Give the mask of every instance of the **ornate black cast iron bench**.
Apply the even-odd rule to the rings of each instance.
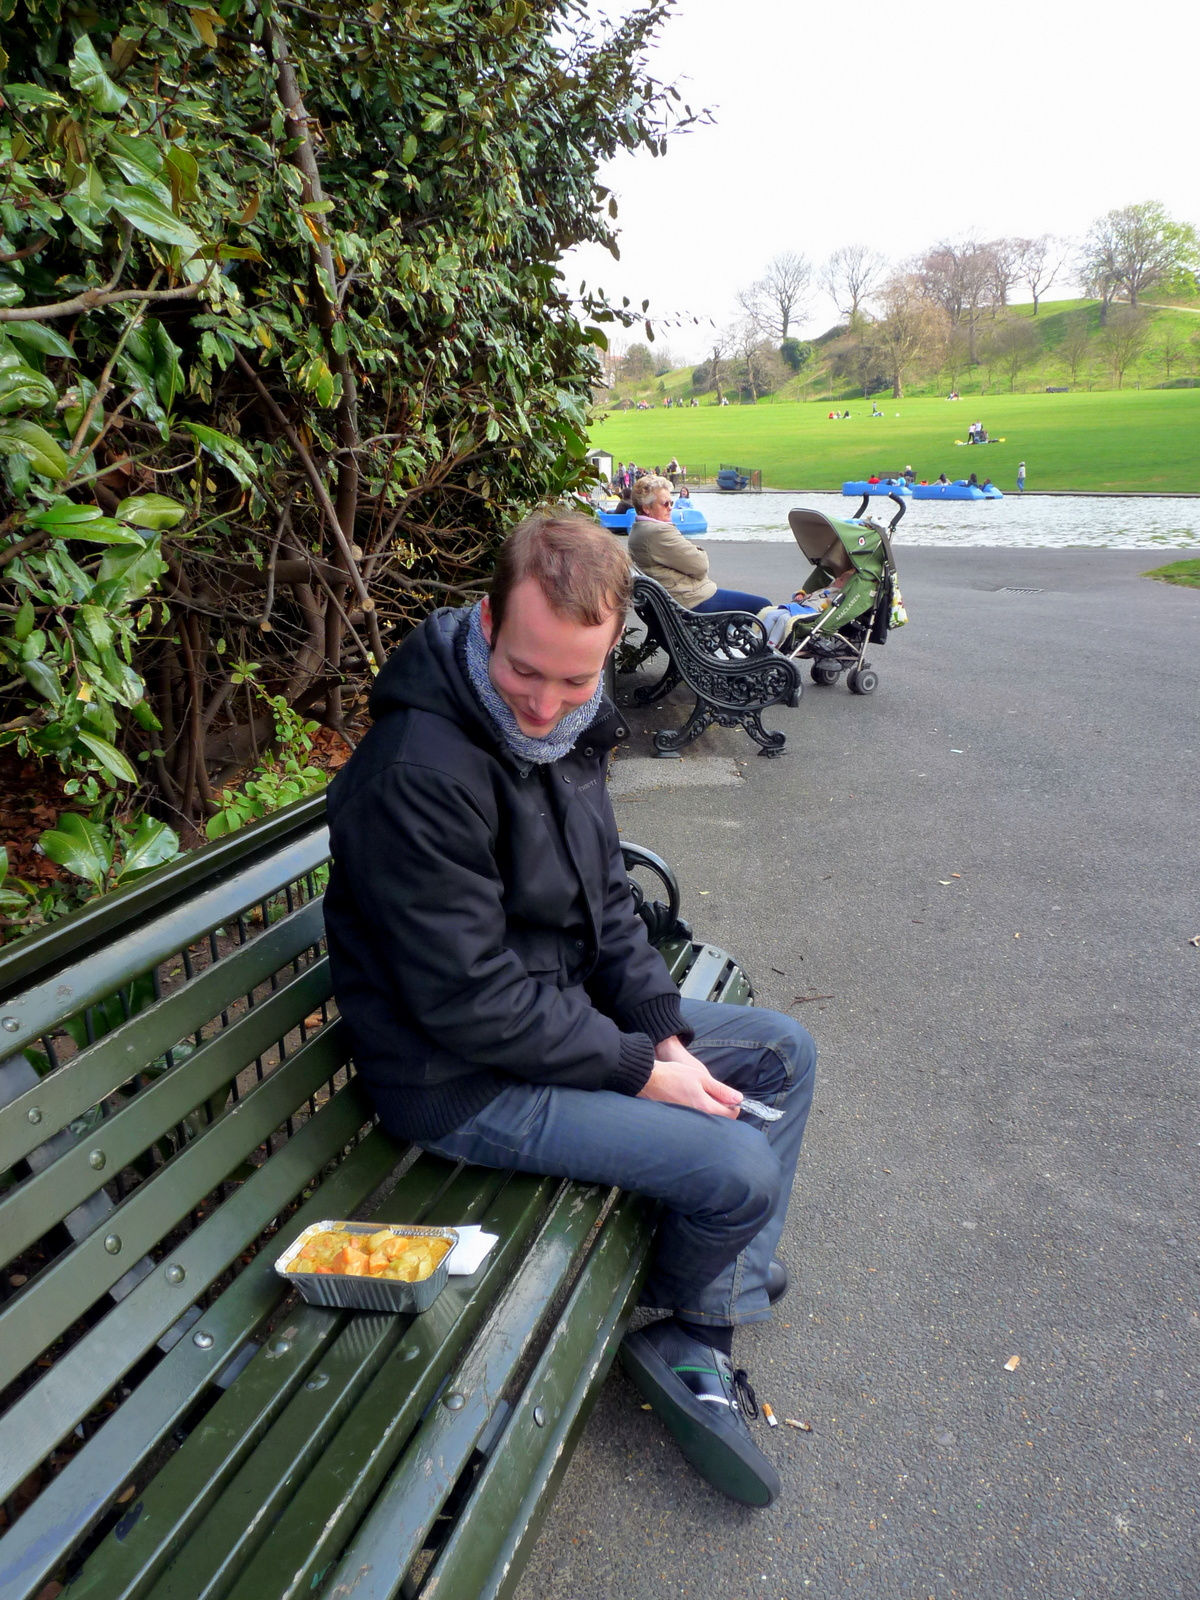
[[[0,1255],[0,1366],[2,1370],[0,1598],[30,1600],[63,1581],[72,1600],[200,1597],[236,1600],[502,1596],[511,1593],[638,1295],[654,1220],[642,1199],[551,1179],[460,1167],[393,1141],[376,1125],[332,1005],[320,903],[327,839],[320,798],[193,854],[18,945],[0,959]],[[283,1247],[313,1220],[351,1217],[422,1223],[480,1223],[501,1241],[474,1277],[457,1277],[420,1317],[346,1313],[298,1303],[272,1266]],[[745,977],[725,953],[688,937],[669,870],[656,856],[627,847],[633,889],[685,994],[735,1002],[752,998]],[[654,904],[642,883],[647,871],[668,882],[668,905]]]
[[[714,723],[724,727],[741,727],[759,745],[761,756],[779,756],[785,748],[786,734],[763,728],[761,714],[772,705],[797,706],[803,689],[799,664],[773,650],[759,618],[745,612],[699,613],[680,607],[661,584],[641,574],[635,575],[633,608],[646,627],[646,646],[662,650],[668,662],[658,682],[635,690],[634,702],[643,706],[664,698],[682,682],[696,697],[695,705],[682,728],[656,732],[654,742],[658,755],[675,755]]]

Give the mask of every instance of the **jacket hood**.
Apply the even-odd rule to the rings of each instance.
[[[439,609],[426,618],[389,657],[375,681],[369,700],[369,714],[375,722],[400,709],[422,710],[447,719],[477,739],[495,747],[514,764],[520,765],[472,690],[465,666],[465,629],[470,607]],[[603,696],[594,721],[580,737],[612,744],[627,736],[627,729],[611,700]]]
[[[373,685],[369,701],[369,712],[374,722],[400,709],[416,709],[439,715],[467,729],[479,729],[494,738],[496,734],[469,685],[457,644],[459,633],[464,627],[470,608],[440,608],[424,620],[387,659]]]

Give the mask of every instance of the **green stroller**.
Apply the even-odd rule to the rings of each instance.
[[[865,656],[869,644],[884,645],[890,631],[907,621],[899,589],[897,572],[889,535],[899,519],[898,515],[888,527],[872,517],[850,520],[836,519],[814,510],[794,509],[789,512],[789,524],[800,550],[813,565],[803,589],[813,600],[789,607],[794,617],[777,648],[794,659],[811,661],[811,678],[817,685],[834,686],[845,671],[849,690],[862,696],[875,692],[879,676]]]

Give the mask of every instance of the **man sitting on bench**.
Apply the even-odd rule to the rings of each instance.
[[[621,1353],[628,1371],[704,1478],[745,1504],[769,1505],[780,1483],[741,1414],[753,1391],[730,1357],[735,1326],[765,1319],[788,1283],[775,1258],[811,1099],[816,1051],[807,1032],[790,1018],[758,1008],[682,1000],[663,960],[650,944],[630,894],[604,774],[621,719],[601,691],[602,669],[622,630],[632,579],[621,544],[578,515],[542,512],[517,526],[500,551],[489,598],[469,609],[436,611],[389,658],[370,696],[373,726],[328,791],[333,861],[325,906],[335,994],[354,1041],[356,1064],[387,1130],[452,1159],[621,1187],[663,1202],[643,1303],[673,1314],[625,1338]],[[773,1122],[738,1114],[743,1094],[784,1113]]]

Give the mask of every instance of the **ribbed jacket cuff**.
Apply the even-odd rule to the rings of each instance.
[[[634,1006],[628,1014],[628,1022],[632,1029],[644,1033],[656,1044],[662,1040],[677,1035],[684,1044],[689,1044],[694,1034],[684,1023],[678,993],[672,993],[653,997]]]
[[[647,1035],[640,1033],[622,1033],[618,1064],[607,1087],[617,1092],[633,1096],[639,1094],[651,1075],[655,1060],[653,1044]]]

